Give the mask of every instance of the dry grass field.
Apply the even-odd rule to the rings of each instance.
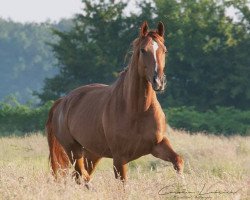
[[[82,185],[77,185],[70,175],[59,182],[55,182],[50,173],[48,162],[48,149],[46,139],[42,134],[33,134],[22,138],[18,137],[0,138],[0,199],[54,199],[128,199],[250,199],[250,137],[244,137],[236,136],[228,138],[201,134],[196,134],[190,135],[185,132],[179,131],[171,131],[168,136],[173,145],[175,150],[181,154],[185,160],[185,168],[183,177],[177,176],[171,164],[157,159],[150,156],[145,156],[129,164],[129,179],[124,188],[119,181],[114,179],[112,167],[112,161],[109,159],[103,159],[99,165],[91,181],[90,191]]]

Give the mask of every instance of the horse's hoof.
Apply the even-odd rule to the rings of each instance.
[[[84,186],[89,190],[92,191],[96,192],[96,190],[90,182],[85,182]]]
[[[84,185],[89,191],[91,188],[89,183],[85,183]]]

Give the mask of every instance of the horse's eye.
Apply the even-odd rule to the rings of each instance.
[[[140,49],[141,51],[141,53],[146,53],[146,50],[144,49]]]

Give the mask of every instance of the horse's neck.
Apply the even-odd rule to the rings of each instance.
[[[156,100],[156,95],[152,87],[145,79],[141,78],[140,77],[138,73],[138,66],[129,66],[129,68],[126,74],[126,76],[124,80],[123,94],[123,98],[125,98],[126,102],[126,109],[131,113],[139,113],[147,111],[155,100]],[[134,63],[134,65],[139,65],[136,63]]]

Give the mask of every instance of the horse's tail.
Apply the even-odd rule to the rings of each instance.
[[[61,101],[61,99],[58,99],[53,105],[49,112],[48,121],[47,119],[46,126],[47,137],[49,148],[49,157],[50,163],[53,173],[54,176],[57,176],[60,169],[60,175],[64,175],[65,173],[65,169],[67,169],[68,168],[70,163],[67,155],[62,146],[59,142],[55,136],[53,132],[53,128],[52,119],[54,111],[57,106]]]

